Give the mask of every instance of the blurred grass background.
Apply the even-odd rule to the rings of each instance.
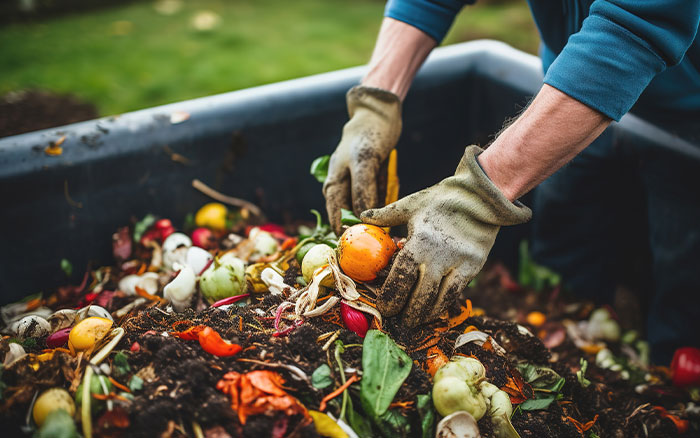
[[[0,95],[20,89],[41,89],[72,94],[95,104],[101,115],[108,115],[364,64],[369,60],[383,14],[384,0],[200,0],[196,1],[159,0],[134,2],[114,7],[4,24],[0,28]],[[538,37],[525,0],[483,0],[476,5],[464,8],[443,44],[451,44],[478,38],[498,39],[531,53],[536,53]]]

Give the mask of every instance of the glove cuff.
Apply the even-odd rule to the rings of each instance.
[[[477,218],[483,222],[501,226],[521,224],[530,220],[532,213],[530,209],[519,201],[512,202],[505,197],[497,186],[490,180],[477,161],[477,156],[484,151],[479,146],[472,145],[467,147],[455,173],[455,176],[446,180],[450,185],[455,184],[477,196],[481,201],[482,207],[473,212]],[[452,184],[448,180],[453,180]]]
[[[394,119],[401,120],[401,110],[402,104],[400,98],[395,94],[389,91],[383,89],[359,85],[350,89],[346,95],[346,99],[349,116],[352,118],[356,111],[365,108],[387,119]]]

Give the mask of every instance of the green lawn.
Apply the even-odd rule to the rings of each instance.
[[[96,104],[101,114],[107,115],[363,64],[369,59],[382,16],[384,2],[375,0],[200,0],[182,2],[180,10],[169,15],[159,13],[151,2],[137,3],[118,8],[61,17],[30,24],[14,24],[0,28],[0,94],[13,90],[28,88],[39,88],[75,94]],[[522,49],[535,52],[538,38],[524,0],[512,3],[502,2],[465,8],[446,40],[447,44],[483,37],[500,39]],[[208,31],[196,30],[192,24],[193,17],[200,11],[213,11],[220,19],[219,25]]]

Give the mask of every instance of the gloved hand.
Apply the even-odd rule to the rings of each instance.
[[[356,215],[367,209],[378,207],[377,179],[381,165],[388,157],[398,140],[401,130],[401,103],[399,97],[392,93],[381,89],[362,86],[356,86],[349,90],[346,97],[350,120],[345,124],[341,140],[330,159],[327,178],[323,186],[329,220],[336,233],[341,232],[341,208],[353,210]]]
[[[387,278],[378,294],[377,305],[379,311],[386,316],[392,316],[402,312],[403,323],[410,327],[436,320],[481,269],[494,242],[500,226],[519,224],[530,220],[531,210],[519,202],[511,203],[491,181],[476,161],[476,156],[483,150],[476,146],[467,147],[454,175],[433,186],[403,198],[383,208],[364,211],[360,217],[364,222],[384,227],[408,224],[408,237],[405,246],[398,254]]]

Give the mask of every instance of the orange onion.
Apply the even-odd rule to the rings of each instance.
[[[344,273],[356,281],[362,282],[374,280],[380,270],[384,268],[390,261],[397,248],[390,235],[381,228],[376,226],[365,224],[356,224],[347,229],[339,239],[339,264]]]

